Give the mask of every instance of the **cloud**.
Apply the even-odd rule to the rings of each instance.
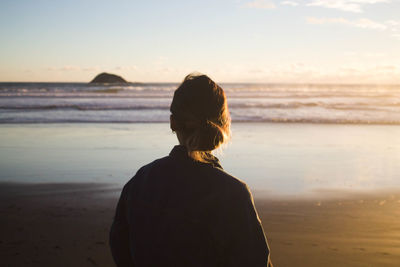
[[[379,4],[388,3],[392,2],[394,0],[284,0],[280,1],[280,5],[295,6],[303,5],[313,7],[320,7],[324,8],[335,9],[348,12],[361,13],[363,12],[363,7],[367,5]],[[243,7],[247,8],[268,9],[273,9],[277,7],[274,2],[270,0],[254,0],[244,4]]]
[[[355,67],[342,67],[338,69],[336,75],[346,79],[352,79],[367,82],[380,81],[396,81],[400,73],[400,66],[394,65],[375,65],[377,66]]]
[[[315,6],[334,9],[342,10],[343,11],[359,13],[363,12],[362,6],[367,5],[382,3],[387,3],[391,1],[392,0],[312,0],[311,2],[306,5],[309,6]]]
[[[400,21],[392,20],[387,20],[385,23],[391,26],[396,27],[400,27]]]
[[[343,53],[343,56],[348,57],[358,58],[369,59],[377,59],[382,58],[388,55],[386,53],[378,52],[380,53],[372,52],[366,52],[352,51],[348,51]]]
[[[281,3],[282,5],[297,6],[299,5],[299,3],[294,1],[282,1]]]
[[[85,67],[81,69],[84,71],[100,71],[102,68],[99,66],[94,66],[92,67]]]
[[[400,33],[395,33],[397,34],[392,34],[392,36],[396,39],[400,41]]]
[[[377,65],[375,66],[363,68],[357,67],[341,67],[340,70],[341,72],[348,73],[362,73],[366,74],[371,73],[387,73],[385,74],[392,73],[398,73],[400,70],[400,69],[398,66],[394,65]]]
[[[46,69],[47,71],[62,72],[84,71],[91,72],[96,71],[100,71],[104,69],[106,67],[102,66],[90,66],[84,67],[73,65],[65,65],[63,66],[55,66],[47,67]]]
[[[118,66],[114,67],[114,70],[121,71],[128,71],[137,70],[137,66],[133,66],[135,65],[131,66]]]
[[[263,82],[278,83],[282,82],[289,83],[336,83],[339,81],[342,83],[387,83],[394,84],[400,82],[400,64],[376,64],[373,60],[371,64],[364,64],[358,61],[354,63],[350,61],[345,61],[337,66],[329,65],[323,65],[298,61],[300,62],[283,62],[275,64],[269,64],[261,63],[259,66],[257,63],[243,64],[231,64],[225,63],[206,70],[217,80],[227,82]]]
[[[255,1],[247,2],[248,3],[244,4],[244,7],[248,8],[265,9],[272,9],[276,8],[276,6],[272,1],[266,0],[253,0]]]
[[[393,20],[389,20],[382,22],[378,22],[365,18],[358,19],[354,20],[351,20],[339,17],[340,18],[325,18],[307,17],[306,19],[307,23],[320,25],[325,24],[340,24],[358,28],[391,32],[391,36],[395,39],[400,40],[400,21]]]
[[[66,66],[56,67],[49,67],[45,70],[52,71],[77,71],[81,70],[81,67],[72,65],[64,65]]]
[[[316,24],[320,25],[325,24],[341,24],[359,28],[377,30],[385,30],[389,27],[385,24],[373,21],[369,19],[363,18],[354,20],[350,20],[343,18],[323,18],[309,17],[307,18],[306,19],[307,23],[312,24]]]

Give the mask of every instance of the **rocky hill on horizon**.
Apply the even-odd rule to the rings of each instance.
[[[99,74],[91,81],[89,83],[93,84],[94,83],[108,84],[109,83],[119,84],[124,83],[128,83],[125,79],[120,76],[117,75],[104,72]]]

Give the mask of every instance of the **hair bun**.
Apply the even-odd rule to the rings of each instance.
[[[170,108],[171,113],[181,126],[180,132],[184,138],[185,144],[188,151],[210,151],[215,149],[227,140],[230,135],[230,118],[225,95],[221,87],[220,87],[206,75],[188,75],[175,92]]]

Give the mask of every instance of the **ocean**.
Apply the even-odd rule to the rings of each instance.
[[[273,84],[222,84],[228,98],[228,104],[232,118],[232,137],[229,143],[215,153],[220,159],[225,171],[246,182],[255,194],[303,196],[317,194],[321,197],[338,194],[342,192],[388,190],[400,188],[400,86],[356,85],[295,85]],[[39,183],[111,183],[120,187],[130,179],[140,167],[158,158],[165,157],[178,142],[175,135],[169,128],[169,107],[174,91],[178,84],[153,84],[114,86],[96,86],[79,83],[0,83],[0,178],[0,182]]]
[[[169,122],[169,107],[174,91],[178,85],[173,83],[161,83],[114,85],[92,85],[84,83],[0,83],[0,123],[80,123],[84,122],[113,123],[156,122]],[[220,84],[224,89],[228,98],[228,104],[233,122],[290,122],[356,124],[400,124],[400,85],[326,85],[304,84],[228,84]]]

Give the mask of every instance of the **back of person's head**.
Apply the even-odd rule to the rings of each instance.
[[[219,86],[206,75],[196,74],[189,74],[182,83],[176,90],[170,108],[171,114],[171,126],[173,120],[173,130],[177,132],[179,140],[186,148],[191,156],[197,160],[202,161],[207,161],[206,153],[215,149],[228,140],[230,136],[230,117],[228,109],[226,97],[223,89]]]

